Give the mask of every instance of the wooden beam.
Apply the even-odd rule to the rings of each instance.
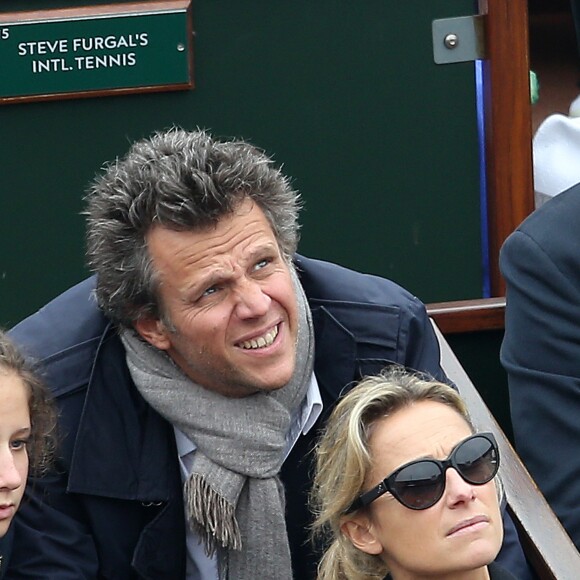
[[[497,298],[481,299],[426,304],[428,315],[434,319],[442,333],[446,335],[456,333],[473,332],[485,330],[495,330],[504,328],[505,310],[506,300],[502,297]]]
[[[499,251],[506,238],[534,208],[532,166],[532,133],[529,79],[528,15],[527,0],[479,0],[479,12],[486,15],[485,42],[487,59],[483,62],[483,76],[485,123],[485,141],[489,245],[491,290],[492,296],[505,296],[505,284],[499,271]]]

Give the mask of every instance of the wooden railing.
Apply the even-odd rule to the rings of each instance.
[[[483,62],[486,179],[491,296],[505,296],[505,284],[499,269],[499,251],[505,239],[534,208],[532,165],[532,131],[529,74],[530,69],[528,43],[528,0],[479,0],[479,13],[485,15],[486,24],[485,31],[486,58]]]
[[[506,301],[503,297],[499,298],[479,299],[426,304],[428,314],[437,324],[443,334],[450,334],[500,329],[504,329],[504,322]]]

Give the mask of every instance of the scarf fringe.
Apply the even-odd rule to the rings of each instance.
[[[242,550],[242,541],[238,523],[235,516],[235,507],[211,488],[200,474],[191,474],[184,484],[185,507],[188,520],[202,541],[207,555],[212,558],[216,553],[218,547],[236,550]]]

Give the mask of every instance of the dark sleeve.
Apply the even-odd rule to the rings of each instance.
[[[519,580],[537,580],[526,559],[518,534],[515,524],[504,501],[501,506],[504,535],[501,549],[496,557],[496,561],[509,573],[508,578],[512,578],[512,574]],[[503,579],[503,576],[498,577]]]
[[[11,554],[12,550],[14,531],[14,525],[10,525],[6,534],[2,537],[0,537],[0,580],[5,578],[6,572],[8,567]]]
[[[14,522],[17,541],[15,541],[10,566],[9,579],[14,580],[24,579],[35,580],[81,580],[96,579],[98,571],[98,560],[95,546],[91,534],[72,513],[75,509],[81,509],[73,497],[67,496],[64,477],[56,475],[30,481],[24,498]]]
[[[562,272],[563,267],[570,273],[570,265],[552,257],[525,233],[517,231],[508,238],[501,252],[500,263],[507,285],[506,329],[501,351],[501,359],[508,375],[512,422],[517,450],[534,478],[576,545],[580,548],[580,457],[579,453],[580,431],[580,274],[574,279]],[[580,269],[580,250],[571,239],[569,256],[576,256],[575,270]]]
[[[400,332],[401,336],[400,343],[406,351],[401,356],[401,361],[407,368],[428,374],[440,381],[449,382],[440,366],[440,350],[438,341],[425,309],[424,304],[414,297],[409,303],[409,307],[403,316]]]

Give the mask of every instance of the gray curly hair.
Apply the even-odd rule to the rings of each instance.
[[[89,266],[97,275],[97,296],[100,306],[112,320],[129,328],[144,315],[163,318],[163,309],[159,303],[155,272],[145,239],[153,224],[179,231],[209,228],[216,224],[222,217],[232,213],[246,199],[251,199],[261,208],[272,228],[283,255],[289,262],[298,244],[300,198],[281,171],[265,153],[246,142],[237,140],[219,141],[203,130],[189,131],[174,127],[134,143],[124,158],[108,164],[91,185],[86,197],[87,235],[87,253]]]

